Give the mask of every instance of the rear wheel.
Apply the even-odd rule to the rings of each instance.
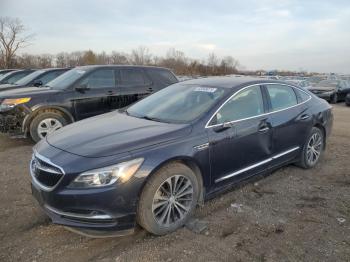
[[[309,136],[304,146],[301,156],[300,162],[298,163],[301,167],[306,169],[313,168],[318,162],[320,158],[324,148],[324,136],[323,131],[316,127],[313,127]]]
[[[158,235],[162,235],[174,231],[184,225],[193,212],[197,204],[199,193],[199,185],[196,176],[190,168],[180,163],[173,163],[162,168],[153,175],[146,184],[142,192],[138,206],[137,219],[139,224],[145,229],[151,233]]]
[[[40,113],[33,119],[30,125],[30,134],[32,139],[36,142],[37,142],[44,138],[48,135],[68,124],[68,122],[59,112],[53,111],[52,112],[48,112]]]

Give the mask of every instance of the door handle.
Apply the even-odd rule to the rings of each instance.
[[[258,131],[261,132],[265,132],[269,130],[270,128],[267,126],[264,126],[260,127]]]
[[[305,120],[309,118],[310,116],[307,114],[305,114],[301,116],[300,119],[301,120]]]
[[[107,95],[112,95],[117,94],[113,91],[107,91]]]

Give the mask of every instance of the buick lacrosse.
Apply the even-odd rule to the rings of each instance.
[[[303,168],[312,168],[317,164],[322,154],[332,127],[333,116],[330,104],[308,91],[284,82],[243,77],[216,77],[186,81],[172,85],[140,101],[125,109],[98,116],[69,125],[46,137],[35,146],[30,168],[33,194],[52,221],[86,235],[122,235],[132,232],[137,224],[153,234],[160,235],[173,231],[184,225],[197,205],[236,183],[255,175],[267,173],[287,164],[294,163]]]

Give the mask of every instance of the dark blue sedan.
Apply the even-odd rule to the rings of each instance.
[[[303,168],[313,168],[319,161],[332,127],[333,117],[330,105],[307,90],[279,81],[240,77],[219,77],[193,80],[172,85],[140,101],[126,109],[91,118],[65,127],[41,141],[34,149],[33,159],[30,164],[33,194],[53,222],[89,235],[123,234],[131,233],[137,223],[153,234],[161,235],[175,230],[183,225],[193,212],[197,204],[202,202],[236,183],[255,175],[266,173],[293,162]]]

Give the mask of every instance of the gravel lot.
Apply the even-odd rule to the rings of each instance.
[[[350,146],[350,109],[343,104],[334,106],[335,119],[333,132],[326,151],[321,162],[315,169],[306,171],[293,166],[286,167],[264,178],[258,178],[254,181],[233,189],[229,192],[206,203],[204,207],[197,209],[196,217],[207,222],[208,229],[200,235],[185,228],[167,236],[155,237],[140,229],[134,235],[120,238],[90,239],[72,233],[59,226],[51,224],[49,219],[44,215],[31,196],[29,183],[28,166],[33,144],[28,140],[12,140],[0,134],[0,261],[158,261],[350,261]]]

